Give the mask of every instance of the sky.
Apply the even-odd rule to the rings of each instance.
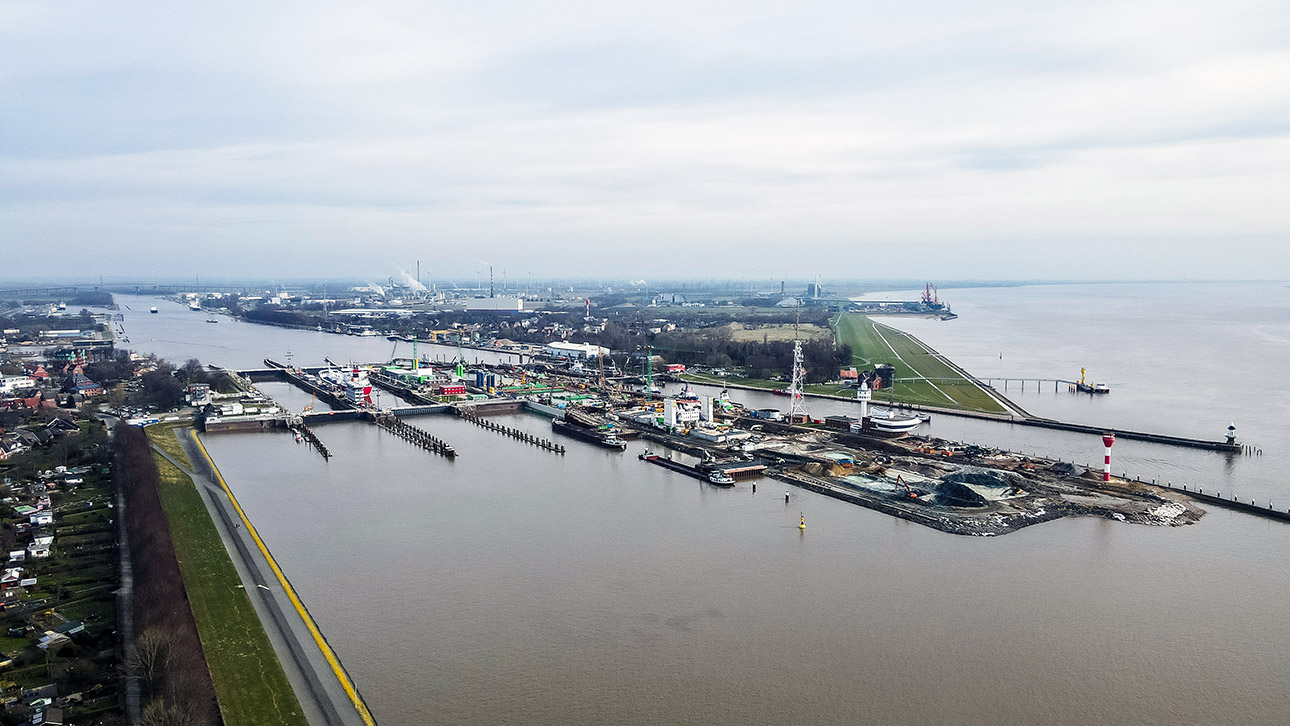
[[[422,263],[423,276],[470,278],[490,264],[513,280],[557,275],[655,278],[1254,279],[1290,279],[1290,4],[1275,2],[755,2],[563,2],[163,3],[0,0],[0,267],[15,261],[124,279],[179,275],[383,278]]]

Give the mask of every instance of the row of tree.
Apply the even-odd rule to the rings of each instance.
[[[727,332],[703,331],[657,336],[653,344],[655,352],[669,362],[724,368],[740,368],[747,378],[770,379],[780,376],[791,378],[794,344],[788,341],[768,342],[734,341]],[[806,383],[817,383],[837,379],[840,367],[851,365],[852,351],[848,345],[836,346],[829,340],[810,340],[802,343]]]
[[[160,475],[143,429],[122,423],[114,429],[114,481],[124,494],[126,525],[129,535],[129,553],[133,569],[133,615],[136,637],[125,654],[128,672],[139,678],[143,700],[140,726],[204,726],[220,722],[216,698],[178,565],[168,522],[160,501]]]

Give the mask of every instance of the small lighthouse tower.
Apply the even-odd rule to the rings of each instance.
[[[1227,428],[1226,439],[1227,446],[1235,447],[1237,438],[1236,429],[1234,423]]]
[[[1109,482],[1111,478],[1111,452],[1115,439],[1114,432],[1110,432],[1103,435],[1102,438],[1105,448],[1105,452],[1103,478],[1103,482]]]
[[[860,405],[860,416],[862,423],[869,417],[868,409],[872,396],[867,377],[861,381],[860,386],[857,391],[856,398]]]

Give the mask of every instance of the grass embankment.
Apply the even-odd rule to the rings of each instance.
[[[892,389],[875,392],[874,399],[879,402],[893,400],[897,402],[992,413],[1006,412],[991,396],[944,361],[936,354],[903,332],[875,322],[865,316],[852,313],[842,313],[833,321],[837,343],[850,345],[853,353],[853,364],[862,369],[870,369],[876,364],[887,363],[894,366],[896,382]],[[788,388],[787,382],[733,377],[725,378],[700,374],[686,373],[681,379],[696,383],[719,385],[726,383],[770,390]],[[854,389],[841,385],[810,384],[805,387],[806,393],[855,397]]]
[[[852,313],[841,313],[834,322],[838,343],[851,345],[855,365],[866,368],[882,363],[894,365],[896,381],[891,391],[875,392],[875,400],[885,400],[890,394],[895,401],[994,413],[1005,413],[1004,409],[986,392],[947,363],[938,355],[901,331],[878,323],[865,316]]]
[[[308,726],[298,702],[201,497],[190,478],[159,455],[153,453],[161,476],[161,499],[170,527],[178,561],[225,723],[240,724]],[[173,434],[173,427],[152,426],[147,429],[151,441],[183,463],[188,459]]]

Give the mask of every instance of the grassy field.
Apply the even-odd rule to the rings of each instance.
[[[1005,410],[989,395],[925,347],[904,333],[854,313],[841,313],[835,321],[838,343],[852,346],[854,365],[868,368],[880,363],[888,363],[895,367],[896,382],[891,391],[875,392],[875,400],[886,400],[889,394],[897,401],[996,413],[1001,413]]]
[[[240,724],[307,726],[300,706],[197,489],[190,478],[159,455],[153,453],[162,476],[161,498],[171,529],[175,550],[225,723]],[[182,462],[187,459],[169,427],[150,427],[147,432],[155,443]]]
[[[858,314],[844,313],[835,318],[834,325],[838,344],[850,344],[853,354],[853,364],[863,369],[871,369],[875,364],[886,363],[894,365],[896,382],[892,389],[874,392],[875,402],[891,401],[992,413],[1005,413],[1004,409],[988,394],[910,336]],[[771,390],[788,388],[788,382],[733,377],[725,378],[688,373],[681,377],[689,382],[719,385],[726,383]],[[807,393],[855,397],[854,389],[843,386],[814,384],[804,387]]]
[[[801,340],[827,339],[832,337],[832,331],[813,324],[804,323],[796,327],[790,324],[780,325],[775,324],[760,326],[735,323],[724,327],[730,330],[731,339],[737,342],[777,342],[792,341],[800,337]]]

